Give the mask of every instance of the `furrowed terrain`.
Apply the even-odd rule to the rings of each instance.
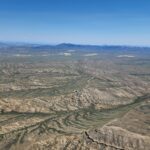
[[[150,144],[150,48],[111,46],[84,46],[68,44],[61,44],[56,46],[41,46],[37,45],[17,46],[4,45],[0,47],[0,150],[88,150],[149,150]]]

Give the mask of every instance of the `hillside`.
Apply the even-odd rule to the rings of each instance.
[[[10,45],[6,47],[0,47],[0,137],[0,149],[21,150],[35,150],[39,149],[50,150],[71,150],[76,149],[87,150],[108,149],[113,150],[117,149],[124,150],[148,150],[150,146],[150,133],[149,135],[150,114],[150,48],[144,47],[112,46],[95,46],[85,45],[61,44],[59,45]]]

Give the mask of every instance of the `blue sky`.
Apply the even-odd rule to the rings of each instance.
[[[0,41],[4,41],[44,43],[49,43],[51,44],[67,42],[67,43],[90,44],[102,44],[125,45],[150,45],[150,0],[0,0]]]

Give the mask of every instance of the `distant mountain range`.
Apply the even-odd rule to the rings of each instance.
[[[142,51],[142,53],[146,52],[150,53],[150,47],[146,47],[130,46],[105,45],[82,45],[78,44],[64,43],[56,45],[48,45],[36,44],[18,43],[8,43],[0,42],[0,51],[1,53],[6,52],[6,53],[11,52],[9,53],[22,52],[50,52],[54,53],[66,51],[70,50],[91,52],[101,52],[106,51],[104,52],[110,51],[112,52],[129,51],[141,53]]]

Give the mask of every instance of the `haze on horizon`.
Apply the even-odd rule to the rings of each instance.
[[[12,0],[1,0],[0,5],[0,41],[5,41],[18,42],[51,43],[51,44],[67,42],[68,43],[88,44],[92,44],[131,45],[137,45],[150,46],[150,10],[149,8],[150,4],[150,0],[123,0],[125,1],[117,0],[112,1],[108,0]]]

